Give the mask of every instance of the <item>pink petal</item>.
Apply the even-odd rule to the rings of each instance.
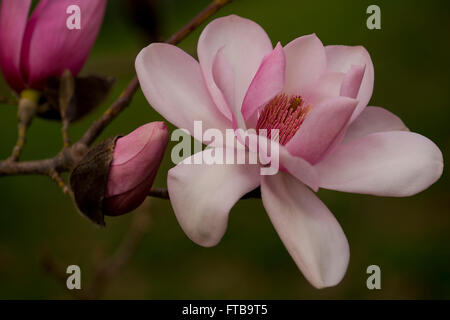
[[[338,141],[347,127],[347,124],[358,102],[357,100],[345,97],[338,97],[324,100],[319,104],[315,105],[297,132],[286,145],[287,148],[292,155],[303,158],[312,164],[316,163],[322,159]]]
[[[101,26],[107,1],[103,0],[61,0],[55,1],[45,0],[40,2],[31,16],[25,32],[21,59],[22,61],[22,70],[26,75],[28,84],[34,88],[41,88],[48,77],[60,76],[64,70],[69,69],[75,76],[81,70],[94,43]],[[67,8],[72,5],[80,6],[81,16],[81,29],[68,30],[67,21],[70,15],[66,13]]]
[[[234,75],[231,66],[223,52],[223,48],[218,50],[213,63],[213,78],[215,83],[222,94],[224,103],[231,116],[233,127],[234,129],[241,128],[245,128],[244,120],[242,114],[240,110],[240,106],[234,105],[235,97],[235,92],[236,92]]]
[[[141,51],[136,59],[136,71],[144,94],[153,108],[171,123],[180,128],[189,130],[190,134],[194,136],[194,121],[203,121],[203,129],[214,128],[222,130],[231,127],[231,124],[216,107],[210,96],[205,84],[198,62],[180,49],[171,45],[159,43],[153,43]]]
[[[304,184],[316,191],[319,189],[319,178],[314,166],[313,166],[302,158],[291,155],[285,146],[278,144],[278,142],[267,138],[265,136],[253,134],[249,131],[245,133],[248,137],[249,149],[254,152],[258,152],[260,159],[263,159],[265,163],[269,163],[270,160],[277,159],[279,171],[280,170],[288,172]],[[257,144],[257,151],[251,148]],[[245,139],[241,137],[241,142]],[[272,166],[277,165],[272,163]]]
[[[219,49],[223,48],[223,53],[231,68],[235,81],[235,96],[234,101],[228,102],[232,105],[241,106],[245,95],[265,55],[269,54],[273,48],[270,40],[265,32],[259,25],[252,21],[235,15],[219,18],[214,20],[205,27],[200,37],[197,50],[200,63],[205,80],[208,88],[214,101],[221,112],[231,120],[232,116],[227,106],[222,94],[216,84],[213,77],[213,64],[216,54]]]
[[[343,80],[340,92],[340,95],[356,99],[359,93],[362,82],[365,72],[365,66],[356,66],[352,65],[350,69],[345,76]]]
[[[274,176],[263,176],[261,184],[262,201],[271,221],[289,253],[308,281],[317,288],[321,288],[333,286],[339,283],[345,274],[349,260],[349,246],[344,233],[337,220],[324,204],[305,186],[287,173],[281,173]]]
[[[383,108],[379,107],[366,107],[364,110],[349,127],[346,133],[345,138],[343,143],[347,142],[354,139],[376,132],[391,131],[409,131],[409,130],[402,121],[401,119],[389,111]]]
[[[168,188],[173,209],[182,228],[188,237],[197,244],[207,247],[216,245],[221,239],[226,231],[229,211],[242,196],[258,187],[260,182],[259,169],[258,165],[211,165],[205,164],[201,165],[185,164],[196,155],[194,155],[170,170],[168,174]]]
[[[438,180],[442,173],[443,167],[443,159],[441,151],[434,143],[425,137],[415,133],[400,131],[391,131],[387,132],[379,132],[366,135],[341,145],[323,161],[316,166],[320,176],[321,187],[329,189],[347,192],[397,197],[413,195],[424,190]]]
[[[105,214],[109,216],[119,216],[130,212],[138,208],[145,200],[147,198],[152,186],[157,173],[157,171],[152,171],[152,173],[143,181],[134,188],[113,196],[105,197],[103,201],[103,206]]]
[[[138,207],[147,197],[157,173],[166,149],[168,143],[169,137],[167,126],[162,122],[152,122],[140,127],[128,135],[117,140],[114,151],[113,160],[110,166],[107,188],[105,193],[104,208],[108,215],[120,215],[131,211]]]
[[[280,146],[280,163],[284,169],[294,177],[304,184],[308,186],[317,192],[320,184],[318,175],[314,166],[302,158],[293,156],[289,152],[284,146]]]
[[[0,8],[0,67],[7,82],[11,88],[18,92],[22,91],[25,87],[24,81],[20,69],[20,58],[22,47],[22,41],[26,26],[31,0],[2,0]]]
[[[286,55],[286,80],[285,87],[283,91],[288,94],[301,94],[320,78],[326,70],[326,57],[324,48],[321,41],[315,34],[300,37],[292,41],[283,48]]]
[[[156,172],[166,149],[169,135],[167,127],[164,122],[152,122],[138,128],[131,133],[117,140],[111,165],[109,182],[107,187],[106,196],[109,197],[125,192],[134,188],[147,178],[154,171]]]
[[[286,59],[283,49],[280,43],[278,43],[275,49],[263,59],[263,61],[251,83],[243,102],[242,109],[242,113],[245,120],[248,120],[258,109],[266,104],[274,97],[281,92],[285,83]]]
[[[352,117],[351,121],[354,121],[367,105],[369,102],[372,95],[374,80],[374,67],[370,55],[364,47],[360,46],[326,46],[325,48],[327,59],[327,72],[341,72],[346,73],[351,70],[352,66],[365,66],[365,70],[364,74],[357,98],[359,102]]]
[[[340,72],[327,72],[322,75],[316,82],[309,87],[302,93],[302,97],[309,103],[313,105],[316,105],[326,99],[333,98],[340,96],[341,88],[342,84],[345,74]]]

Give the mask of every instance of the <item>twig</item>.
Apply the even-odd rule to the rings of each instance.
[[[59,92],[59,105],[62,124],[61,130],[63,141],[63,147],[65,148],[70,146],[70,139],[68,131],[70,122],[68,117],[67,112],[70,102],[74,96],[75,88],[75,81],[70,70],[66,70],[61,77]]]
[[[82,286],[82,291],[74,290],[68,291],[77,299],[98,299],[102,295],[110,281],[114,279],[124,268],[128,264],[148,230],[150,226],[151,201],[148,198],[138,209],[134,216],[129,229],[122,241],[120,245],[112,256],[101,264],[95,271],[90,283],[86,286]],[[66,289],[66,285],[67,275],[63,267],[50,256],[47,251],[42,251],[40,262],[46,272],[52,276]]]
[[[72,190],[67,185],[62,178],[59,173],[54,170],[50,170],[48,173],[49,177],[54,181],[56,182],[58,186],[62,189],[63,193],[69,195],[73,200],[74,198],[74,196]]]
[[[154,188],[149,192],[148,197],[158,198],[163,199],[170,200],[170,198],[168,190],[164,188]],[[261,192],[260,188],[257,188],[252,191],[244,195],[241,199],[241,200],[250,199],[257,199],[261,198]]]
[[[9,162],[14,162],[18,160],[25,143],[27,132],[28,127],[29,127],[36,114],[38,106],[38,102],[40,94],[34,90],[25,90],[21,93],[21,97],[18,103],[18,110],[17,114],[18,118],[18,135],[16,143],[14,147],[11,156],[6,160]]]
[[[211,4],[204,9],[186,25],[165,42],[175,45],[177,44],[196,29],[196,28],[223,7],[233,1],[231,0],[214,0]]]
[[[58,173],[69,172],[76,163],[86,154],[88,147],[80,143],[76,143],[70,147],[62,150],[59,154],[52,158],[41,160],[19,162],[3,161],[0,162],[0,176],[15,175],[47,175],[52,169]]]
[[[18,100],[6,97],[0,97],[0,103],[3,104],[11,106],[17,106]]]
[[[134,95],[137,91],[139,87],[139,82],[137,78],[138,77],[134,77],[127,87],[115,102],[105,111],[101,117],[92,124],[82,137],[79,142],[88,146],[92,144],[95,140],[110,123],[114,120],[116,116],[126,108],[131,102]]]
[[[167,189],[163,188],[152,188],[152,189],[149,193],[148,197],[160,198],[161,199],[170,199],[169,194]]]

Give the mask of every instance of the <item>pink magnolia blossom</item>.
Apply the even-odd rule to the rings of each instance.
[[[108,215],[117,216],[133,210],[139,206],[147,197],[157,173],[167,146],[169,138],[168,129],[164,122],[152,122],[138,128],[128,135],[118,139],[116,143],[113,156],[113,160],[110,166],[109,175],[105,197],[103,204]]]
[[[335,217],[313,192],[319,188],[382,196],[410,196],[422,191],[439,179],[443,169],[442,153],[434,143],[425,137],[410,131],[397,116],[380,107],[366,107],[372,95],[374,80],[374,69],[370,56],[364,48],[338,45],[324,47],[316,35],[308,35],[297,38],[283,47],[278,43],[274,49],[265,31],[252,21],[234,15],[213,20],[202,32],[197,47],[199,62],[175,46],[157,43],[143,49],[136,59],[136,68],[144,94],[153,108],[175,125],[193,132],[193,121],[202,120],[204,128],[233,129],[280,129],[280,173],[270,176],[262,176],[256,165],[190,165],[182,162],[168,172],[168,187],[173,208],[181,226],[190,239],[202,246],[212,246],[218,243],[226,231],[229,211],[240,198],[257,187],[261,188],[262,201],[271,221],[292,258],[308,280],[317,288],[336,285],[343,278],[349,262],[349,245],[343,231]]]
[[[28,17],[32,0],[2,0],[0,10],[0,67],[9,86],[17,92],[27,88],[40,89],[44,86],[48,77],[59,77],[67,68],[75,75],[79,73],[85,62],[98,34],[103,18],[107,0],[41,0],[36,7],[30,17]],[[81,18],[81,29],[68,30],[67,23],[69,16],[66,9],[72,5],[76,5],[80,8]]]

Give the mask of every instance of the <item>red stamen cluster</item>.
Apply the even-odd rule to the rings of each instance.
[[[279,143],[285,145],[294,135],[298,130],[311,108],[311,105],[305,105],[305,101],[299,96],[293,96],[289,97],[285,94],[280,94],[267,103],[259,117],[256,128],[258,133],[263,129],[267,130],[267,137],[271,139],[276,139],[276,137],[272,137],[271,129],[278,129],[279,135]]]

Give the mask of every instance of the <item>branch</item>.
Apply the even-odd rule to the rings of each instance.
[[[154,188],[149,192],[148,197],[158,198],[161,199],[170,200],[170,198],[168,190],[164,188]],[[241,200],[252,199],[260,199],[261,197],[261,192],[260,188],[257,188],[252,191],[244,195],[241,199]]]
[[[95,140],[102,132],[116,117],[120,113],[130,104],[134,95],[137,91],[139,87],[139,82],[137,78],[138,77],[134,77],[127,87],[115,102],[104,112],[102,116],[91,125],[80,140],[79,142],[85,145],[90,146]]]
[[[18,121],[17,140],[12,152],[11,156],[6,161],[13,162],[18,161],[22,150],[25,144],[27,133],[28,128],[31,124],[36,114],[38,107],[38,102],[40,93],[34,90],[28,89],[22,91],[20,99],[18,103],[17,110]]]
[[[48,175],[48,172],[53,170],[58,173],[69,172],[78,161],[88,152],[88,148],[85,144],[77,143],[70,147],[63,149],[59,154],[52,158],[41,160],[19,162],[3,161],[0,162],[0,176],[15,175]]]
[[[187,36],[195,30],[198,26],[204,22],[219,10],[226,5],[233,1],[231,0],[214,0],[211,4],[204,9],[186,25],[166,41],[166,43],[174,45],[178,44],[181,41]]]
[[[0,104],[2,104],[10,106],[17,106],[18,102],[18,100],[13,98],[4,97],[0,97]]]

